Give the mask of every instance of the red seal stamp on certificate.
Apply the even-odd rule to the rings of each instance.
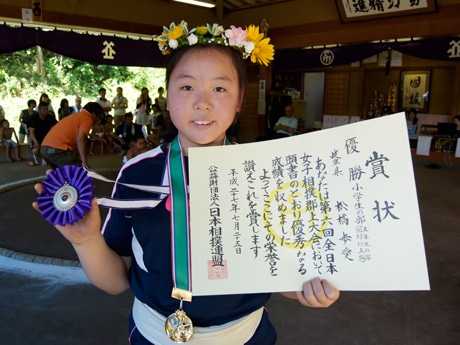
[[[219,280],[228,279],[228,269],[227,260],[223,259],[225,260],[220,261],[217,263],[212,260],[208,260],[208,279],[211,280]]]

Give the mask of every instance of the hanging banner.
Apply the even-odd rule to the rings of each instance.
[[[332,66],[346,65],[358,61],[365,60],[391,48],[394,51],[413,56],[426,59],[448,61],[460,61],[460,38],[456,37],[431,39],[403,42],[381,43],[373,43],[343,46],[331,48],[310,49],[302,50],[282,50],[276,52],[276,57],[274,61],[276,68],[281,70],[313,68]]]
[[[33,28],[24,28],[26,27],[16,28],[10,27],[6,25],[2,25],[0,28],[0,54],[6,54],[14,52],[31,48],[37,45],[37,39],[36,34],[37,30]]]
[[[56,31],[41,31],[39,37],[39,45],[44,48],[59,54],[72,58],[97,64],[124,66],[159,67],[164,67],[164,57],[158,48],[157,42],[150,40],[137,40],[112,36],[100,35],[83,34],[72,32]]]
[[[38,46],[68,57],[92,63],[125,66],[158,67],[164,67],[166,57],[162,55],[156,43],[152,40],[125,38],[113,36],[71,32],[59,30],[44,30],[36,28],[20,27],[11,27],[5,24],[0,29],[0,54],[3,54]],[[276,57],[274,61],[275,69],[280,70],[304,69],[346,65],[359,61],[363,61],[391,48],[393,53],[397,52],[431,60],[460,61],[460,38],[456,37],[403,42],[362,44],[316,49],[308,49],[304,50],[294,49],[276,51]]]

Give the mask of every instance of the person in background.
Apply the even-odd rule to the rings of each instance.
[[[157,117],[156,122],[156,132],[160,140],[160,142],[170,141],[171,138],[170,138],[173,125],[172,125],[168,110],[166,110]]]
[[[160,139],[158,135],[155,133],[153,132],[148,134],[146,139],[147,147],[152,148],[154,148],[160,145]]]
[[[72,108],[75,113],[79,112],[83,109],[82,104],[81,106],[82,101],[81,97],[77,96],[75,99],[75,103],[72,107]]]
[[[417,117],[417,110],[413,108],[412,108],[407,111],[406,116],[406,121],[409,139],[410,147],[412,149],[416,149],[418,141],[418,136],[420,133],[422,126],[421,122],[420,121]]]
[[[28,108],[21,110],[19,117],[20,126],[19,129],[19,144],[23,144],[26,138],[27,138],[27,143],[29,143],[30,142],[29,137],[29,121],[31,117],[38,114],[34,109],[36,106],[36,101],[32,99],[30,99],[27,103]]]
[[[116,138],[115,131],[115,127],[113,121],[114,121],[113,116],[109,114],[106,118],[106,122],[104,126],[105,140],[106,138],[107,146],[108,150],[112,153],[114,152],[115,148],[113,144],[113,136],[115,136]]]
[[[19,142],[17,134],[14,128],[10,127],[8,119],[2,119],[0,122],[1,136],[0,134],[2,144],[5,148],[7,160],[10,162],[21,161],[18,142]],[[14,148],[16,158],[14,160],[11,155],[11,148]],[[16,141],[13,140],[13,135],[14,137]]]
[[[54,117],[56,118],[56,115],[53,107],[51,103],[51,100],[46,93],[42,93],[39,99],[38,103],[39,105],[42,103],[46,103],[48,108],[48,113]],[[36,109],[35,107],[35,111],[39,112],[38,106]]]
[[[141,94],[138,98],[136,102],[136,118],[135,123],[139,125],[144,126],[148,125],[148,116],[150,113],[151,109],[152,101],[149,95],[149,91],[148,88],[144,87],[141,90]]]
[[[115,135],[112,136],[115,147],[121,149],[120,157],[126,154],[130,147],[130,145],[135,136],[143,136],[142,126],[137,124],[133,123],[133,113],[129,112],[125,114],[125,120],[122,124],[117,127]]]
[[[114,110],[114,122],[115,128],[119,126],[124,120],[124,115],[126,114],[126,110],[128,106],[128,100],[127,98],[123,96],[123,90],[121,87],[117,87],[116,91],[117,95],[113,98],[112,103],[112,107]]]
[[[123,163],[124,163],[128,160],[133,158],[142,153],[147,152],[147,143],[143,135],[135,135],[127,152],[125,158],[124,156]]]
[[[60,103],[60,107],[58,110],[58,119],[59,121],[73,113],[74,113],[73,108],[69,106],[69,103],[67,99],[65,98],[63,98]]]
[[[98,94],[99,94],[99,98],[96,99],[96,103],[98,103],[102,108],[104,112],[105,116],[103,121],[105,122],[105,117],[108,115],[112,108],[112,103],[106,97],[106,89],[104,88],[100,88]]]
[[[48,103],[44,102],[40,102],[38,106],[38,114],[32,116],[29,122],[29,130],[31,142],[31,146],[33,157],[33,161],[29,161],[29,166],[34,166],[39,164],[46,165],[45,160],[41,156],[40,151],[43,140],[52,127],[57,123],[57,121],[54,116],[49,113]]]
[[[273,129],[275,131],[274,136],[276,138],[290,137],[294,134],[297,129],[298,123],[298,119],[293,116],[294,112],[294,109],[292,105],[287,105],[285,108],[285,116],[280,117],[276,123]]]
[[[454,118],[454,123],[456,123],[457,128],[456,132],[456,136],[459,137],[460,135],[460,115],[456,115]]]
[[[5,117],[5,113],[3,108],[0,104],[0,120],[3,120]]]
[[[412,108],[407,111],[406,119],[407,117],[407,124],[408,134],[409,136],[413,136],[415,137],[419,135],[421,130],[422,125],[420,121],[417,117],[417,110],[414,108]]]
[[[95,155],[94,148],[95,150],[95,146],[99,146],[99,151],[101,155],[104,155],[106,146],[107,146],[107,137],[105,131],[105,125],[102,124],[102,118],[98,116],[90,132],[90,147],[89,154],[91,155]],[[111,115],[108,115],[107,118],[112,117]]]
[[[149,130],[149,132],[157,132],[156,125],[157,120],[158,116],[162,114],[159,107],[155,102],[152,106],[151,110],[151,114],[148,115],[148,124],[147,126]]]
[[[73,165],[90,167],[87,158],[87,138],[92,127],[98,118],[103,118],[104,112],[101,106],[95,102],[89,102],[84,106],[82,111],[71,116],[66,117],[57,123],[47,134],[42,143],[40,151],[42,156],[45,160],[53,169],[65,165]]]
[[[159,87],[157,91],[158,91],[158,97],[154,99],[156,105],[158,105],[160,112],[164,112],[166,109],[167,102],[167,98],[163,96],[165,91],[163,87]]]

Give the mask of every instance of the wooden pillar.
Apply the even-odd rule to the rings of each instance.
[[[455,75],[453,87],[452,107],[451,111],[451,115],[460,115],[460,62],[456,62],[455,67]]]

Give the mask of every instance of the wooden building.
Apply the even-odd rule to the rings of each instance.
[[[267,121],[267,105],[260,102],[261,83],[265,86],[266,100],[287,94],[294,95],[295,113],[309,129],[316,122],[321,122],[324,114],[354,116],[361,118],[380,114],[371,111],[376,100],[386,104],[390,98],[390,89],[396,87],[397,95],[396,107],[401,111],[401,86],[404,82],[404,75],[411,72],[428,74],[427,88],[429,92],[429,101],[422,112],[433,115],[430,120],[436,122],[437,115],[452,116],[460,113],[460,0],[398,1],[382,1],[386,11],[372,11],[368,7],[361,17],[348,16],[343,10],[348,4],[358,6],[358,1],[340,0],[323,0],[319,1],[299,0],[206,0],[216,3],[216,8],[210,9],[183,4],[169,0],[132,0],[128,3],[115,1],[63,0],[0,0],[0,19],[6,22],[23,22],[24,10],[38,5],[42,11],[33,23],[61,27],[89,28],[96,31],[149,35],[161,32],[161,26],[185,19],[190,25],[217,22],[226,26],[258,24],[265,18],[270,25],[269,36],[276,49],[275,62],[268,68],[248,68],[250,81],[246,104],[240,122],[240,142],[252,141],[264,132]],[[376,43],[380,45],[382,51],[372,56],[341,65],[313,65],[298,58],[311,51],[330,50],[334,52],[347,48],[344,54],[350,55],[350,48],[362,49],[365,45],[375,47]],[[451,58],[442,60],[417,56],[391,49],[391,63],[386,63],[391,45],[423,41],[422,51],[432,51],[439,39],[448,39],[452,46]],[[389,12],[387,7],[399,3],[401,11]],[[422,7],[416,10],[409,8],[412,3],[427,4],[426,8]],[[292,56],[297,56],[295,65],[289,63]]]

